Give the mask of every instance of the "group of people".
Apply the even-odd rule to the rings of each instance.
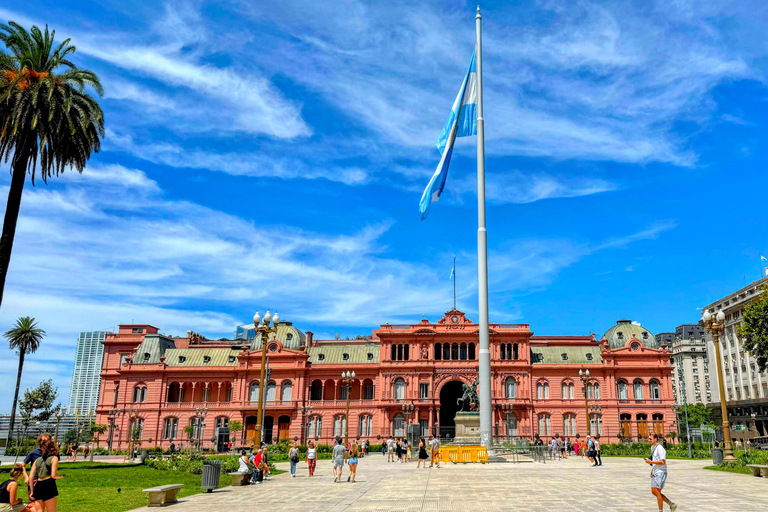
[[[37,439],[38,447],[27,455],[23,463],[16,463],[9,473],[9,478],[0,484],[0,512],[56,512],[58,491],[56,481],[63,476],[58,474],[59,454],[58,446],[52,439],[51,434],[43,434]],[[26,505],[21,497],[19,484],[22,479],[28,488],[28,502]],[[31,465],[29,474],[25,467]]]
[[[600,434],[588,435],[584,438],[577,437],[573,443],[568,437],[562,437],[558,434],[554,435],[548,444],[548,447],[552,458],[558,458],[563,459],[568,458],[571,453],[575,456],[587,457],[590,462],[592,467],[602,466],[602,460],[600,454]],[[544,446],[543,440],[537,435],[533,445],[540,446]]]
[[[238,462],[239,462],[238,473],[251,475],[250,483],[259,484],[269,479],[267,477],[270,470],[268,462],[268,450],[266,445],[262,443],[259,448],[253,449],[249,457],[245,449],[242,450]]]
[[[406,438],[399,438],[395,439],[390,436],[382,445],[382,454],[387,456],[387,462],[397,462],[404,463],[409,461],[412,457],[411,447]],[[439,440],[435,437],[431,437],[429,443],[422,437],[419,442],[418,463],[417,468],[423,464],[426,469],[426,460],[431,460],[430,466],[432,468],[436,460],[439,468]]]

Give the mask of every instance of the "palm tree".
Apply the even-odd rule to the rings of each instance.
[[[34,353],[38,349],[45,334],[44,330],[38,328],[34,318],[27,316],[18,319],[14,328],[6,332],[4,336],[8,341],[11,350],[18,350],[19,354],[19,362],[16,385],[6,446],[11,446],[16,410],[25,355]]]
[[[91,71],[77,68],[67,57],[76,50],[67,39],[54,48],[54,31],[49,31],[47,25],[44,34],[36,25],[28,32],[21,26],[11,21],[8,25],[0,24],[0,39],[10,52],[0,51],[0,162],[11,160],[12,177],[0,242],[0,305],[2,299],[16,228],[26,174],[30,174],[33,186],[37,172],[44,182],[71,167],[81,173],[92,152],[99,152],[100,138],[104,136],[104,122],[102,110],[96,100],[85,92],[85,87],[90,86],[101,96],[103,91],[98,77]]]

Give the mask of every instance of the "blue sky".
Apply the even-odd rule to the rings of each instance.
[[[437,320],[452,304],[451,261],[457,256],[458,302],[473,320],[477,320],[475,138],[460,139],[443,197],[423,223],[418,215],[418,200],[440,157],[434,146],[474,49],[474,4],[455,1],[430,2],[290,1],[272,2],[8,1],[0,9],[0,19],[49,25],[76,45],[75,63],[98,72],[104,83],[107,138],[82,175],[71,173],[26,190],[0,322],[3,332],[21,315],[33,315],[49,333],[44,350],[27,360],[25,387],[50,374],[67,401],[78,331],[114,328],[118,323],[147,322],[177,336],[191,329],[212,337],[231,336],[235,325],[268,308],[319,336],[367,334],[378,324]],[[484,5],[484,62],[491,322],[529,322],[536,334],[601,334],[620,318],[632,318],[658,333],[698,318],[697,308],[760,276],[759,255],[768,253],[764,224],[766,85],[768,3],[759,2],[678,2],[490,2]],[[16,357],[0,361],[0,378],[15,379]],[[1,164],[0,195],[7,196],[8,165]],[[0,410],[9,409],[10,396],[2,396]]]

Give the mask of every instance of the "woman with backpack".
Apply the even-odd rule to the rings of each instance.
[[[294,442],[294,444],[291,448],[289,452],[290,470],[291,474],[295,479],[296,473],[296,466],[299,461],[299,457],[298,442]]]

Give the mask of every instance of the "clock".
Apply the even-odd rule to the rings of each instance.
[[[453,316],[452,315],[451,320],[453,323],[457,323],[458,322],[458,318],[457,316]]]

